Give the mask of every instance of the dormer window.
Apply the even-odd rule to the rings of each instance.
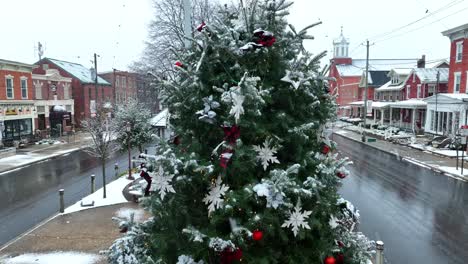
[[[399,80],[398,75],[394,75],[393,77],[392,75],[391,82],[393,84],[398,84],[399,82]]]

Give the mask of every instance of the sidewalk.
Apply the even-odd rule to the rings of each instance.
[[[346,128],[334,128],[333,132],[335,136],[342,136],[372,147],[396,156],[400,160],[412,163],[417,165],[463,181],[468,181],[468,164],[465,160],[465,168],[462,176],[460,168],[456,169],[456,158],[440,155],[423,150],[414,148],[408,146],[396,144],[383,140],[378,139],[374,142],[361,142],[361,134],[351,130],[347,130]],[[459,165],[461,167],[461,159]]]
[[[70,136],[69,138],[65,136],[60,139],[58,139],[56,144],[37,144],[29,145],[25,148],[17,149],[16,155],[9,157],[0,159],[0,173],[27,166],[28,165],[58,156],[76,151],[85,147],[91,143],[91,138],[83,132],[79,132],[74,136]]]
[[[121,236],[118,226],[111,218],[115,216],[128,219],[130,214],[134,214],[135,222],[141,222],[148,218],[148,214],[134,202],[130,202],[125,198],[130,195],[125,193],[132,181],[122,177],[107,185],[107,198],[102,200],[102,189],[82,199],[88,201],[92,199],[95,203],[94,207],[82,207],[80,201],[65,209],[65,213],[56,215],[47,221],[39,225],[6,245],[0,249],[0,263],[4,264],[23,263],[65,263],[96,264],[107,263],[106,256],[100,252],[108,249],[115,239]]]

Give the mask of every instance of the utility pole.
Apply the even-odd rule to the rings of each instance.
[[[184,18],[183,25],[185,38],[184,41],[184,45],[186,49],[190,48],[191,41],[190,40],[192,36],[192,32],[191,15],[192,11],[191,2],[190,0],[183,0]]]
[[[97,55],[98,54],[94,53],[94,60],[95,76],[95,102],[97,106],[97,99],[98,95],[97,88],[98,81],[97,66]]]
[[[438,93],[440,77],[440,72],[438,69],[437,74],[436,81],[435,94],[436,98],[435,99],[435,125],[436,135],[438,132],[438,111],[437,113],[438,107]]]
[[[366,135],[365,131],[366,127],[367,107],[368,81],[368,77],[369,57],[369,42],[367,39],[366,44],[367,51],[366,58],[366,64],[365,81],[364,100],[364,108],[363,119],[363,123],[362,142],[365,142],[366,140]]]

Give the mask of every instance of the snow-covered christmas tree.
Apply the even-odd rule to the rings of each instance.
[[[178,76],[175,80],[165,83],[165,104],[169,106],[172,124],[177,137],[171,144],[161,142],[152,161],[159,177],[164,178],[164,194],[158,188],[151,197],[142,199],[142,204],[154,215],[148,222],[130,228],[131,239],[125,237],[115,242],[108,259],[112,263],[119,263],[119,259],[136,260],[128,263],[245,263],[364,263],[369,256],[370,243],[363,234],[352,232],[359,216],[350,203],[340,198],[337,192],[341,179],[347,176],[347,160],[338,158],[334,151],[336,146],[324,131],[325,124],[334,117],[335,107],[334,98],[329,95],[326,80],[319,64],[324,52],[314,56],[304,49],[303,41],[313,38],[306,32],[316,24],[299,31],[284,20],[290,3],[283,0],[261,0],[248,2],[248,7],[224,8],[212,24],[200,23],[195,34],[191,49],[181,54],[175,66]]]

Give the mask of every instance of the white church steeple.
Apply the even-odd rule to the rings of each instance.
[[[339,37],[333,41],[333,52],[334,58],[348,58],[349,56],[348,51],[349,53],[349,41],[344,37],[343,32],[343,25],[341,28],[341,33]]]

